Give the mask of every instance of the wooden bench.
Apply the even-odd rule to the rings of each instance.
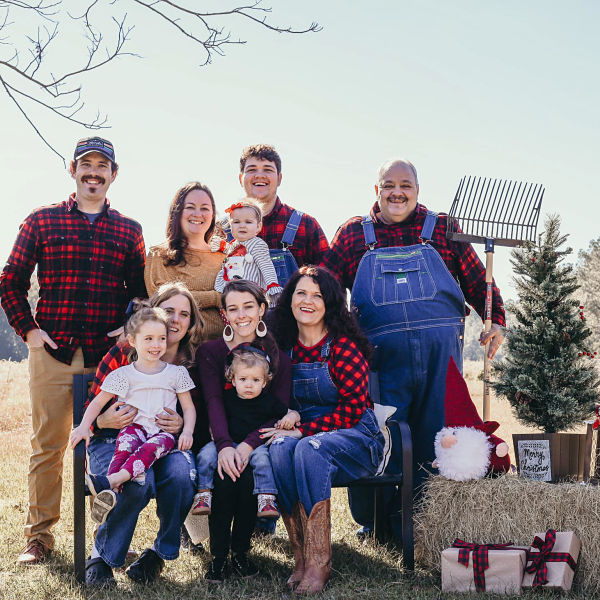
[[[414,566],[413,507],[413,477],[412,436],[407,423],[389,420],[387,426],[398,431],[402,454],[402,474],[385,474],[373,477],[360,479],[340,487],[374,487],[374,538],[382,544],[390,540],[389,523],[384,498],[384,486],[398,486],[401,496],[402,520],[402,542],[403,564],[406,571],[412,571]],[[84,440],[75,447],[73,454],[74,547],[74,567],[76,578],[81,583],[85,583],[85,555],[86,491],[85,480],[86,450]],[[80,424],[90,384],[93,379],[93,374],[73,375],[73,422],[74,428]],[[370,377],[370,392],[374,401],[379,401],[378,380],[373,372]]]

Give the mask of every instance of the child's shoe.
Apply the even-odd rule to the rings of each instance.
[[[259,568],[249,559],[245,553],[240,553],[238,554],[234,554],[231,560],[231,570],[236,575],[243,578],[251,578],[259,574]]]
[[[96,523],[101,524],[105,522],[110,512],[115,506],[117,501],[117,497],[114,491],[110,489],[106,489],[99,492],[94,498],[91,510],[91,519]]]
[[[97,475],[86,473],[85,476],[85,484],[87,485],[88,489],[92,496],[96,496],[102,491],[111,489],[111,486],[107,477],[102,475]]]
[[[257,517],[270,518],[277,519],[280,515],[275,499],[275,495],[271,494],[258,494],[257,499],[258,508]]]
[[[211,515],[211,510],[212,494],[211,490],[202,490],[197,493],[194,497],[193,507],[191,511],[193,515]]]
[[[218,584],[223,583],[228,574],[228,565],[226,557],[214,557],[210,564],[208,569],[204,577],[207,582],[212,583],[216,583]]]

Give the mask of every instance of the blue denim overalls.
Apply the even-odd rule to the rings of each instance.
[[[288,221],[280,243],[282,247],[269,250],[270,256],[275,268],[279,284],[284,287],[291,276],[298,268],[295,258],[288,247],[293,245],[303,214],[302,211],[294,210]]]
[[[407,421],[411,427],[414,447],[415,487],[421,484],[426,473],[417,466],[421,464],[430,469],[434,454],[433,442],[436,433],[444,427],[445,375],[451,355],[461,370],[465,311],[465,301],[462,291],[437,251],[429,244],[437,221],[437,213],[428,211],[420,236],[421,243],[403,247],[378,248],[371,216],[364,217],[362,223],[367,249],[359,264],[352,291],[351,302],[363,330],[377,349],[377,370],[379,374],[381,402],[398,408],[393,418]],[[368,505],[370,498],[360,493],[364,490],[352,490],[351,505],[354,518],[361,524],[369,526],[372,522],[372,512],[365,517],[359,497],[363,497]],[[387,469],[391,472],[400,472],[401,457],[393,456]]]
[[[280,505],[290,515],[296,502],[300,501],[309,515],[315,504],[330,497],[332,484],[342,484],[356,479],[374,474],[382,458],[383,450],[383,438],[372,410],[367,408],[358,424],[351,428],[320,433],[300,439],[289,437],[282,437],[271,443],[270,454],[277,486]],[[339,392],[330,375],[326,359],[330,353],[331,340],[327,339],[320,354],[324,362],[292,364],[292,407],[300,411],[303,422],[331,413],[339,403]]]
[[[291,252],[288,248],[293,245],[302,217],[304,213],[295,209],[287,223],[281,241],[281,248],[269,249],[269,254],[275,268],[277,277],[279,284],[283,287],[298,268],[297,262]],[[229,242],[233,240],[229,223],[225,221],[222,226]]]

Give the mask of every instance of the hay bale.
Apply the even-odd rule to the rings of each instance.
[[[577,590],[594,595],[600,594],[600,504],[600,488],[569,483],[553,484],[532,481],[512,475],[506,475],[493,479],[488,478],[471,482],[457,482],[448,480],[440,476],[431,476],[415,515],[415,530],[417,549],[417,560],[429,569],[440,572],[440,552],[451,545],[455,538],[478,543],[501,543],[511,541],[518,545],[530,545],[535,533],[552,528],[563,531],[574,530],[583,542],[574,586]]]

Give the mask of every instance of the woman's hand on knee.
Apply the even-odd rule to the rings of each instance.
[[[232,447],[227,447],[218,452],[218,458],[217,472],[221,479],[225,479],[223,473],[227,474],[234,482],[241,475],[236,464],[236,450]]]
[[[252,446],[251,446],[245,442],[241,442],[235,450],[236,456],[236,465],[240,473],[244,471],[247,466],[249,461],[249,457],[253,450]]]
[[[269,445],[276,439],[280,437],[292,437],[298,439],[302,438],[303,436],[302,432],[298,429],[279,429],[275,427],[270,428],[264,428],[259,430],[261,434],[261,438],[267,440],[265,444]]]

